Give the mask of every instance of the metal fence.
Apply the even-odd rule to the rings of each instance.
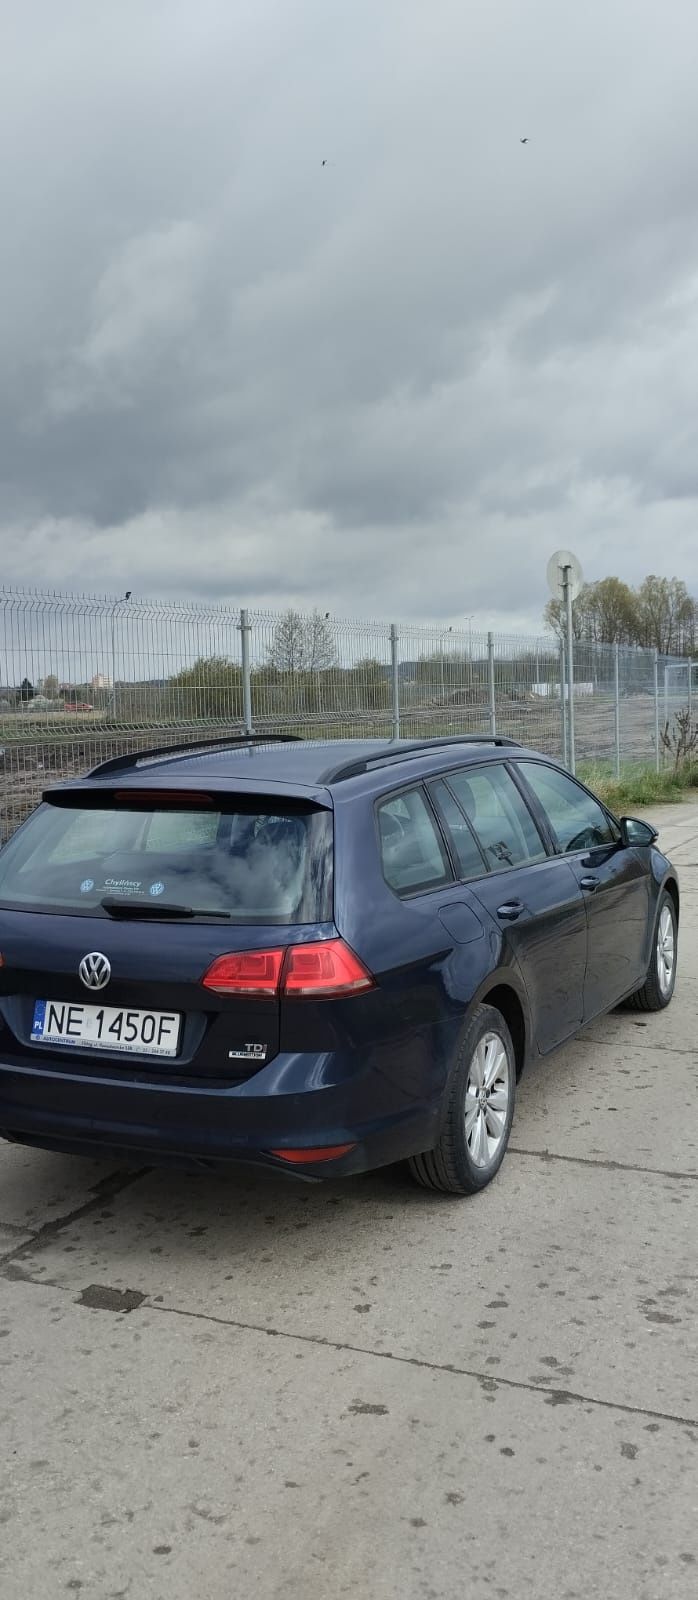
[[[287,730],[310,737],[396,736],[421,737],[460,732],[509,734],[572,765],[563,654],[555,637],[507,636],[464,629],[391,625],[288,612],[276,615],[221,607],[32,593],[0,590],[0,838],[6,838],[35,804],[48,781],[78,774],[109,755],[224,732]],[[611,766],[616,772],[629,763],[661,763],[665,756],[660,733],[675,730],[677,713],[694,708],[691,663],[640,649],[584,644],[575,645],[574,723],[576,764]]]

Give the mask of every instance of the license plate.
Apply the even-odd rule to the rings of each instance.
[[[154,1056],[176,1056],[178,1048],[181,1026],[181,1014],[131,1010],[60,1002],[36,1001],[31,1036],[33,1042],[92,1049],[99,1049]]]

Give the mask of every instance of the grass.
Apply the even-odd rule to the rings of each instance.
[[[698,762],[686,762],[676,771],[669,767],[658,772],[648,765],[635,765],[624,768],[619,779],[606,764],[583,763],[578,770],[578,776],[617,814],[628,814],[630,808],[656,805],[660,803],[679,803],[689,797],[690,792],[698,790]]]

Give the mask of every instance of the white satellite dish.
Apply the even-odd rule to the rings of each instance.
[[[583,584],[583,573],[579,559],[569,550],[558,550],[551,557],[547,566],[547,579],[550,590],[555,599],[561,600],[565,598],[565,570],[566,568],[570,594],[570,598],[574,600],[579,594]]]

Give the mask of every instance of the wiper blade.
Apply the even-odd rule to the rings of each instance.
[[[160,901],[146,902],[107,896],[100,901],[101,906],[110,916],[137,917],[158,919],[165,918],[180,918],[187,919],[202,917],[225,920],[230,920],[231,912],[213,908],[195,908],[184,904],[168,903]]]

